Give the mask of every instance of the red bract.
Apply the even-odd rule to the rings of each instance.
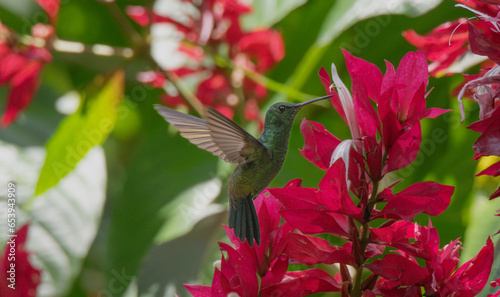
[[[27,238],[29,225],[23,225],[16,233],[16,237],[9,237],[5,246],[5,250],[3,256],[0,260],[0,296],[21,297],[27,297],[36,296],[37,287],[40,283],[40,271],[33,267],[29,261],[30,253],[27,251],[25,246]]]
[[[403,35],[409,43],[413,45],[423,52],[427,59],[432,62],[429,66],[429,71],[432,76],[438,77],[444,75],[449,75],[453,73],[448,72],[448,68],[460,57],[468,50],[468,36],[467,27],[459,24],[464,23],[465,19],[461,19],[454,21],[445,23],[437,27],[427,34],[425,35],[418,35],[414,30],[405,31]]]
[[[417,214],[424,213],[431,215],[436,216],[442,213],[449,205],[454,189],[454,187],[438,184],[434,182],[422,182],[413,185],[396,194],[392,194],[392,189],[385,189],[379,194],[379,198],[383,198],[387,203],[380,213],[378,213],[378,217],[402,219],[410,222]]]
[[[7,97],[6,108],[1,120],[1,124],[4,128],[14,121],[19,113],[26,109],[38,89],[40,82],[39,76],[44,65],[52,60],[52,56],[49,51],[44,48],[29,46],[20,46],[10,42],[10,37],[4,39],[0,39],[0,63],[2,63],[2,68],[0,71],[0,85],[8,85],[10,89]],[[48,25],[36,24],[32,29],[33,35],[41,38],[50,39],[53,33],[53,28]],[[7,27],[1,25],[0,31],[6,36],[11,36],[10,32]]]
[[[250,247],[246,241],[242,243],[234,234],[233,230],[226,227],[226,231],[234,247],[223,243],[218,244],[227,255],[221,259],[220,269],[216,269],[211,287],[196,285],[185,285],[186,289],[194,296],[226,296],[233,291],[240,296],[293,296],[302,296],[329,291],[338,291],[340,287],[333,278],[323,271],[316,269],[294,272],[287,272],[289,259],[293,256],[299,261],[303,260],[309,263],[315,260],[306,260],[298,249],[305,237],[298,234],[291,234],[292,229],[288,223],[281,224],[277,210],[282,207],[281,203],[266,191],[255,200],[256,211],[258,215],[261,229],[262,241],[260,246]],[[341,249],[329,247],[323,242],[323,249],[311,246],[312,250],[318,258],[318,263],[326,256],[332,263],[344,256],[349,257],[349,253]],[[293,181],[286,187],[297,187],[297,181]],[[312,238],[312,242],[319,243],[318,239]],[[258,275],[261,279],[259,287]]]

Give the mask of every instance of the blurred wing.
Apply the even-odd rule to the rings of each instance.
[[[266,150],[265,146],[258,140],[252,136],[232,121],[214,109],[209,107],[206,113],[206,120],[182,113],[160,105],[155,105],[155,109],[170,123],[178,129],[182,136],[200,148],[206,150],[219,157],[226,162],[238,164],[251,160],[259,158]]]

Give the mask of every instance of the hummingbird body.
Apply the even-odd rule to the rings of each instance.
[[[182,136],[199,147],[213,153],[225,161],[237,164],[229,183],[229,191],[230,204],[228,225],[243,243],[246,238],[251,247],[254,240],[260,245],[260,232],[258,220],[253,201],[270,183],[281,169],[286,156],[291,128],[296,115],[303,106],[313,102],[331,97],[326,96],[298,104],[284,103],[277,103],[271,106],[266,115],[263,135],[258,139],[253,137],[235,123],[209,106],[203,119],[184,114],[163,106],[155,105],[155,107],[162,116],[179,130]]]

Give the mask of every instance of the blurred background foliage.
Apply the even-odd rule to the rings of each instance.
[[[44,70],[40,89],[28,109],[8,128],[0,130],[1,180],[15,180],[19,185],[19,201],[24,212],[23,220],[35,221],[41,209],[52,217],[67,214],[62,202],[42,205],[58,193],[68,200],[80,220],[63,219],[55,224],[43,224],[44,218],[37,220],[58,248],[69,247],[35,254],[38,262],[51,276],[52,283],[38,293],[45,296],[157,296],[188,295],[181,283],[210,283],[213,273],[212,263],[221,257],[216,241],[227,241],[222,225],[227,221],[227,177],[233,168],[180,137],[152,108],[162,91],[136,82],[136,73],[154,68],[142,54],[131,59],[83,54],[62,53],[55,51],[53,60]],[[402,36],[403,31],[412,29],[423,35],[445,21],[467,16],[466,10],[453,7],[454,1],[396,1],[402,10],[397,14],[355,11],[367,1],[272,1],[254,0],[255,10],[244,21],[245,27],[272,26],[283,34],[286,56],[268,75],[271,80],[312,96],[321,96],[325,93],[316,72],[323,66],[328,70],[334,62],[342,78],[349,86],[349,78],[340,48],[348,49],[352,54],[375,64],[385,72],[385,60],[395,64],[409,51],[416,50]],[[499,227],[498,218],[493,216],[500,200],[486,201],[498,180],[473,178],[479,164],[473,160],[472,145],[478,135],[465,128],[477,119],[477,106],[466,101],[468,116],[465,123],[461,125],[456,99],[450,95],[463,79],[457,74],[431,80],[427,106],[454,109],[438,119],[423,120],[423,138],[425,145],[414,164],[398,173],[404,178],[398,189],[420,181],[431,180],[457,187],[450,206],[441,216],[429,218],[439,231],[442,246],[459,237],[464,244],[463,260],[469,260]],[[122,68],[125,82],[113,129],[100,148],[95,148],[75,167],[84,173],[66,175],[58,185],[39,196],[33,196],[45,154],[51,154],[48,141],[65,122],[64,106],[73,102],[85,106],[79,94],[92,86],[101,97],[109,81],[97,82],[95,78]],[[56,33],[59,39],[127,48],[130,37],[104,2],[84,0],[62,0]],[[324,172],[303,158],[298,150],[304,144],[299,129],[300,119],[305,118],[319,122],[341,139],[349,138],[349,130],[330,105],[325,103],[313,105],[301,111],[292,129],[288,154],[283,168],[269,187],[283,187],[290,179],[301,178],[305,187],[316,187]],[[31,0],[0,0],[0,16],[3,23],[21,34],[28,34],[33,23],[44,22],[44,12]],[[290,99],[273,89],[261,107],[262,115],[271,103]],[[75,245],[68,245],[69,239],[57,236],[64,224],[69,224]],[[136,0],[123,0],[116,3],[122,14],[127,5],[138,5]],[[30,239],[30,246],[38,246],[48,238],[43,236]],[[83,210],[78,199],[96,200],[94,204]],[[147,29],[130,23],[141,36],[148,34]],[[429,216],[419,216],[417,222],[428,224]],[[1,101],[5,103],[6,89],[1,88]],[[110,92],[116,95],[122,93],[116,85]],[[82,250],[74,254],[70,249],[78,247]],[[73,185],[79,182],[85,183],[79,189]],[[84,195],[70,195],[80,189]],[[477,67],[468,73],[477,73]]]

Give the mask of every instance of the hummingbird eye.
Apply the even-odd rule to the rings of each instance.
[[[282,113],[286,111],[286,107],[282,105],[278,107],[279,112]]]

